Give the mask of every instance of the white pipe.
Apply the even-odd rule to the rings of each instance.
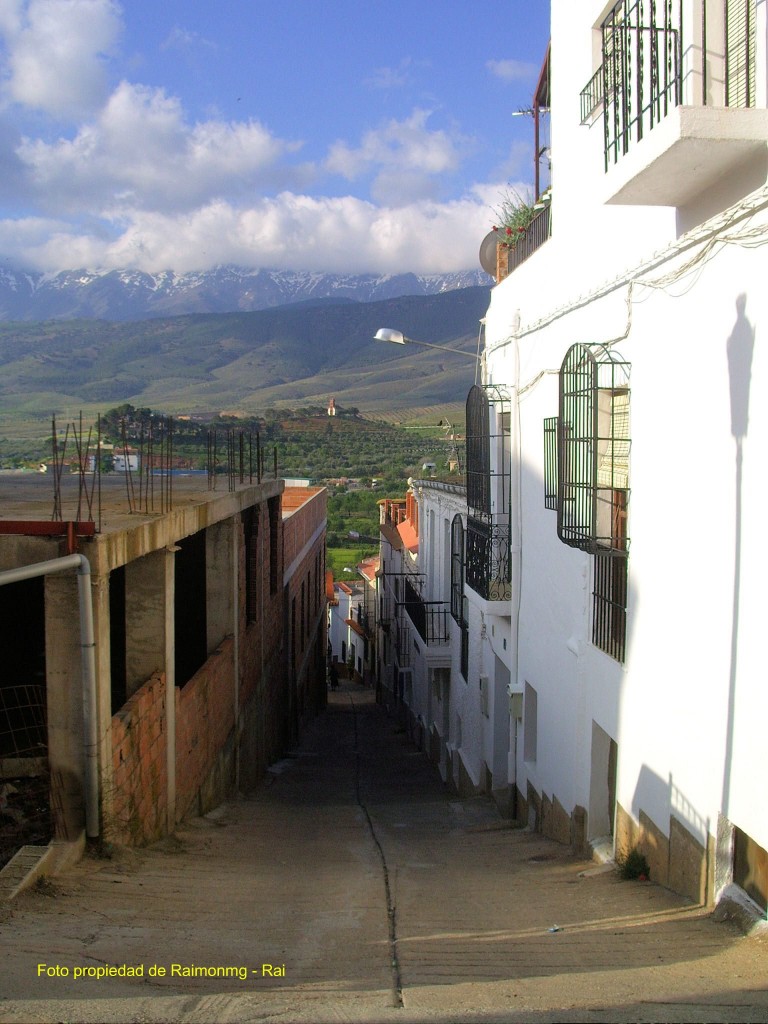
[[[98,757],[97,700],[95,660],[95,646],[91,587],[91,573],[89,561],[83,554],[73,554],[8,570],[0,571],[0,586],[75,568],[78,573],[78,584],[81,652],[85,773],[85,802],[86,834],[91,840],[99,837]]]

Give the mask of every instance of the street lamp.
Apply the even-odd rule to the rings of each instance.
[[[374,341],[382,341],[400,345],[413,344],[451,353],[471,360],[476,363],[480,361],[481,357],[480,354],[474,355],[444,346],[414,340],[403,335],[403,333],[397,330],[388,328],[380,328],[374,337]]]

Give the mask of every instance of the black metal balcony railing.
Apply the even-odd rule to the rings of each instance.
[[[360,605],[357,608],[355,617],[357,622],[367,635],[370,636],[372,631],[372,618],[369,613],[364,607]]]
[[[545,206],[535,214],[521,238],[514,247],[499,246],[499,258],[497,262],[497,277],[499,281],[503,279],[533,254],[551,235],[551,205],[547,199]]]
[[[603,84],[605,93],[604,120],[604,135],[606,167],[628,151],[633,136],[638,142],[682,101],[682,59],[681,46],[682,0],[678,0],[677,12],[673,15],[673,3],[656,4],[656,0],[619,0],[602,23]]]
[[[448,612],[447,602],[429,602],[423,601],[419,593],[410,581],[405,580],[405,601],[400,604],[398,610],[406,613],[423,642],[428,645],[445,644],[449,642]]]
[[[632,142],[638,142],[683,102],[683,53],[700,51],[701,104],[709,103],[710,72],[709,67],[710,53],[725,54],[725,72],[721,102],[724,106],[754,106],[756,19],[753,2],[747,0],[719,0],[724,10],[722,37],[708,39],[707,27],[710,23],[707,0],[695,0],[684,22],[684,0],[617,0],[601,24],[602,62],[581,93],[581,119],[584,124],[603,106],[605,169],[627,153]],[[694,25],[701,25],[702,43],[693,42]]]
[[[446,602],[427,602],[417,601],[403,604],[402,606],[423,642],[428,645],[440,645],[449,643],[448,611]]]
[[[485,522],[468,516],[466,536],[466,582],[483,600],[509,600],[511,595],[510,566],[510,532],[508,523],[499,521]]]

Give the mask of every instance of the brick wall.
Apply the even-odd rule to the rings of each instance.
[[[292,728],[295,735],[305,722],[320,710],[326,699],[325,661],[326,647],[326,617],[325,526],[327,509],[327,492],[323,489],[287,488],[283,498],[283,508],[293,509],[283,520],[284,567],[292,572],[287,582],[287,628],[289,633],[286,643],[291,654],[288,668],[294,695]],[[314,536],[314,543],[307,547]]]
[[[289,488],[286,503],[288,514],[270,516],[268,501],[244,519],[238,574],[242,598],[238,620],[239,678],[236,685],[239,704],[239,736],[235,735],[235,688],[234,637],[228,636],[187,683],[175,691],[176,754],[175,763],[176,820],[207,811],[230,795],[238,778],[243,789],[259,784],[269,763],[279,758],[297,734],[300,723],[318,710],[325,698],[325,535],[322,531],[308,548],[308,544],[326,521],[326,491],[322,488]],[[155,840],[165,833],[167,824],[167,728],[164,675],[157,674],[144,683],[112,719],[113,776],[104,808],[109,808],[108,839],[133,844]],[[291,664],[286,656],[288,641],[283,635],[285,617],[289,623],[292,598],[299,600],[304,589],[304,619],[298,630]],[[293,568],[291,580],[283,580],[283,566]]]
[[[211,808],[217,799],[223,799],[226,793],[212,793],[208,799],[204,789],[234,727],[233,641],[230,636],[222,643],[201,668],[183,688],[176,690],[176,816],[178,820],[191,813],[203,813]],[[234,766],[222,765],[218,770],[223,780],[234,772]]]
[[[286,570],[290,568],[304,547],[319,528],[325,524],[327,513],[327,491],[323,488],[287,487],[282,496],[283,522],[283,564]]]
[[[118,843],[141,843],[159,838],[166,830],[167,808],[167,779],[165,711],[165,675],[157,673],[151,677],[112,718],[113,788],[110,817],[104,828],[106,839]]]

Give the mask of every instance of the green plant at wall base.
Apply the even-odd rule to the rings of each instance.
[[[523,239],[535,214],[534,205],[514,190],[504,194],[500,205],[495,211],[497,222],[492,229],[497,235],[499,244],[512,249]]]
[[[641,853],[637,847],[633,847],[622,860],[619,861],[619,871],[621,879],[647,881],[650,877],[650,868],[646,857]]]

